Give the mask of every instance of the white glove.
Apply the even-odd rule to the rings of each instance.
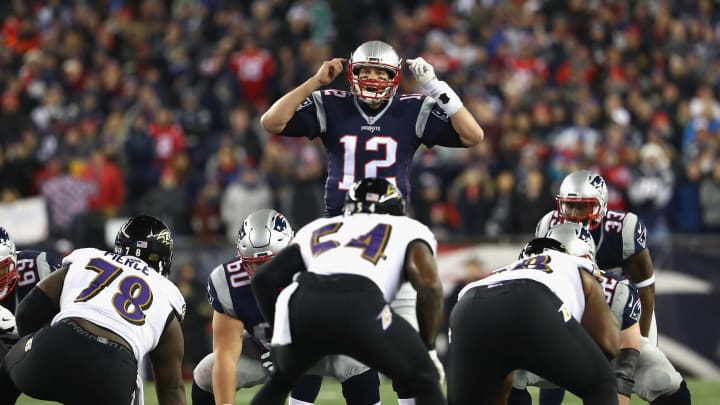
[[[421,57],[407,60],[409,68],[417,81],[421,84],[423,88],[437,103],[445,112],[450,118],[463,107],[463,103],[455,92],[446,82],[438,80],[434,72],[434,68]]]
[[[437,353],[438,352],[434,349],[428,351],[428,354],[436,368],[439,374],[439,382],[442,387],[442,385],[445,379],[445,374],[444,367],[442,363],[439,359]]]
[[[437,79],[434,70],[433,66],[426,62],[423,57],[419,57],[414,59],[408,59],[407,62],[410,70],[413,74],[416,80],[424,87],[432,81]]]
[[[0,337],[7,338],[11,338],[15,339],[18,337],[16,325],[15,318],[14,314],[8,309],[1,305],[0,306]]]

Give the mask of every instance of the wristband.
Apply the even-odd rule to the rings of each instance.
[[[652,276],[647,279],[642,281],[643,282],[635,283],[636,288],[643,288],[651,285],[654,284],[655,280],[655,278],[653,274]]]
[[[426,84],[424,88],[443,110],[451,117],[464,105],[456,93],[445,81],[440,81],[436,79]]]

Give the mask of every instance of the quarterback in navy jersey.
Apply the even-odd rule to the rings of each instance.
[[[429,95],[415,94],[396,95],[400,83],[402,60],[390,45],[381,41],[370,41],[363,44],[352,53],[346,69],[351,91],[319,88],[330,83],[343,72],[344,58],[335,58],[324,62],[315,75],[276,101],[261,117],[261,125],[269,132],[283,136],[315,138],[320,137],[328,154],[328,174],[325,187],[325,216],[341,215],[345,194],[354,182],[363,178],[382,177],[396,185],[404,196],[409,196],[409,171],[413,155],[420,145],[428,146],[471,147],[481,141],[484,135],[480,126],[448,84],[436,78],[433,67],[421,58],[408,60],[409,68],[418,82]]]
[[[598,174],[588,170],[578,170],[567,175],[563,180],[556,198],[558,205],[557,209],[546,214],[537,224],[536,235],[544,235],[556,225],[565,222],[574,222],[583,224],[590,232],[596,244],[595,258],[599,268],[607,272],[616,272],[620,268],[622,276],[629,280],[638,291],[642,309],[638,323],[642,339],[642,343],[635,373],[636,386],[634,392],[648,401],[666,401],[657,403],[685,405],[690,403],[690,394],[684,380],[669,361],[663,352],[657,348],[657,327],[654,320],[655,282],[653,265],[647,245],[647,229],[635,213],[607,210],[608,193],[605,180]],[[541,394],[541,404],[545,405],[560,402],[549,399],[551,394],[547,395],[548,401],[543,400],[546,395]]]
[[[18,304],[38,282],[46,277],[59,268],[60,264],[55,256],[46,252],[33,250],[25,250],[17,251],[14,243],[9,234],[4,228],[0,227],[0,306],[3,313],[0,317],[0,340],[7,344],[13,343],[17,338],[15,327],[14,314]]]

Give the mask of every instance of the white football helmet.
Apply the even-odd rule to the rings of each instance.
[[[350,85],[351,92],[359,98],[362,102],[373,104],[392,98],[395,94],[400,84],[402,60],[394,49],[387,43],[380,41],[370,41],[362,44],[350,55],[347,67],[347,75]],[[363,67],[372,67],[385,69],[389,74],[389,81],[366,78],[360,76],[360,69]]]
[[[9,234],[4,228],[0,227],[0,301],[4,300],[13,290],[18,282],[17,263],[17,254],[16,247]]]
[[[294,236],[294,231],[285,217],[277,211],[270,209],[262,209],[254,212],[247,216],[239,230],[238,234],[237,245],[238,254],[242,259],[242,265],[245,271],[251,276],[255,268],[248,265],[252,263],[261,263],[268,260],[288,245]]]
[[[596,245],[592,236],[586,228],[580,224],[576,223],[566,222],[550,228],[545,237],[556,240],[564,245],[568,254],[579,257],[585,257],[594,261],[595,257]]]
[[[589,229],[592,230],[599,226],[607,212],[608,192],[606,183],[602,176],[589,170],[581,170],[570,173],[566,176],[561,183],[559,193],[556,197],[558,213],[561,221],[581,223]]]

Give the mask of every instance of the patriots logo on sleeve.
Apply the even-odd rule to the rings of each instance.
[[[641,247],[644,248],[646,247],[647,239],[647,228],[641,224],[640,223],[637,229],[637,233],[636,240]]]
[[[307,98],[297,107],[296,111],[302,110],[313,103],[311,99],[310,98]]]
[[[438,118],[445,122],[449,122],[449,117],[445,111],[440,108],[433,108],[432,110],[432,114]]]
[[[641,312],[642,311],[641,302],[639,299],[634,299],[631,293],[628,302],[628,309],[629,307],[628,316],[635,321],[639,321]]]

